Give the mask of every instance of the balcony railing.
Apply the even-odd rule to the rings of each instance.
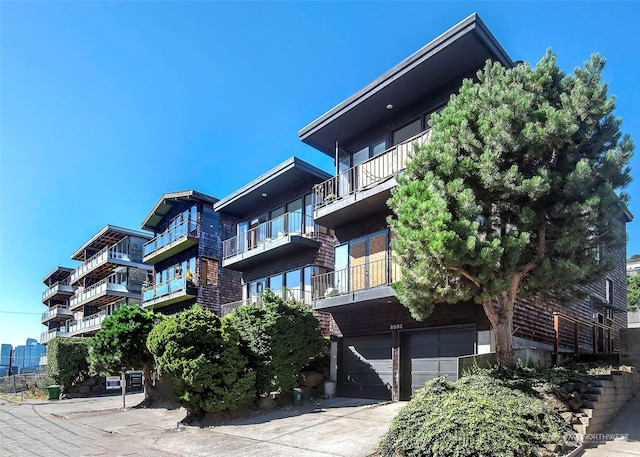
[[[143,303],[151,301],[164,296],[167,296],[181,292],[186,290],[187,286],[192,287],[196,287],[195,283],[188,284],[184,275],[170,279],[161,283],[143,287],[142,291],[143,295]]]
[[[74,287],[70,285],[70,278],[66,278],[65,280],[59,281],[49,286],[42,294],[42,302],[44,302],[53,296],[61,292],[69,294],[73,294],[74,290]]]
[[[265,222],[255,227],[244,233],[231,238],[223,242],[223,260],[260,248],[266,247],[270,244],[278,241],[289,235],[300,235],[310,238],[318,238],[318,232],[311,215],[304,215],[298,212],[289,212],[271,220]]]
[[[50,308],[42,314],[42,323],[52,318],[59,317],[70,317],[73,315],[72,311],[65,306],[61,305],[57,305]]]
[[[413,137],[405,142],[394,146],[380,154],[365,161],[335,176],[324,182],[314,186],[315,210],[345,198],[357,192],[371,188],[393,177],[400,171],[405,169],[408,160],[413,152],[414,143],[421,144],[427,143],[431,133],[430,129]]]
[[[311,306],[312,302],[312,292],[298,289],[288,289],[284,288],[279,291],[274,291],[274,294],[287,300],[295,300],[304,304]],[[229,314],[238,307],[246,305],[263,306],[263,299],[261,295],[256,295],[258,296],[221,305],[221,315],[225,316]]]
[[[162,233],[143,245],[143,256],[145,257],[166,247],[168,247],[190,236],[199,237],[200,224],[195,221],[187,219],[188,220],[184,220],[174,227],[170,227]]]
[[[393,282],[401,279],[401,267],[387,256],[378,260],[370,261],[344,269],[318,275],[312,277],[313,300],[317,300],[347,294],[353,292],[365,290],[384,285],[389,285]]]
[[[77,334],[99,329],[103,320],[110,315],[107,311],[101,311],[101,312],[85,317],[78,321],[74,321],[69,324],[68,328],[68,332],[70,336],[77,335]]]
[[[118,249],[118,244],[112,246],[108,246],[104,248],[83,263],[72,272],[69,278],[71,284],[75,282],[93,270],[98,266],[109,261],[115,260],[124,261],[132,261],[128,252],[123,252]]]
[[[69,300],[69,308],[72,310],[89,301],[108,292],[131,293],[135,292],[128,290],[126,281],[123,281],[120,275],[116,273],[86,288],[82,292],[76,293],[78,294]]]
[[[43,344],[57,337],[68,337],[69,335],[66,328],[60,328],[62,329],[52,330],[47,332],[43,332],[41,335],[40,339],[40,343]]]

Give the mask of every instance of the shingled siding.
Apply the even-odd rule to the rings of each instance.
[[[356,304],[347,306],[342,309],[332,312],[331,327],[331,335],[336,337],[349,336],[355,336],[382,333],[390,331],[390,325],[396,326],[401,325],[402,330],[408,330],[474,324],[478,331],[490,330],[490,324],[484,313],[482,306],[469,303],[436,306],[432,314],[426,320],[418,321],[412,318],[408,309],[393,299],[390,303]]]
[[[536,342],[553,345],[554,337],[553,312],[560,312],[588,322],[593,322],[597,310],[592,307],[591,298],[568,308],[559,306],[552,303],[546,303],[539,300],[518,301],[514,314],[514,322],[515,336]],[[605,278],[592,284],[586,288],[590,296],[596,297],[604,302],[606,295],[606,279],[610,279],[613,284],[613,297],[612,304],[614,308],[611,324],[615,330],[612,335],[614,339],[614,352],[619,349],[619,337],[618,330],[627,326],[626,304],[627,300],[626,275],[626,247],[624,245],[612,252],[615,262],[615,267]],[[573,324],[561,320],[560,335],[560,348],[573,349],[575,336]],[[579,335],[580,350],[589,353],[593,348],[592,329],[582,326]],[[619,235],[626,240],[626,228],[624,224],[619,225]]]

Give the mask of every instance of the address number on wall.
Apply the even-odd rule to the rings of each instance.
[[[391,324],[390,326],[390,330],[399,330],[403,328],[403,324],[399,323],[401,324]]]

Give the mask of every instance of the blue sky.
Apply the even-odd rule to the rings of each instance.
[[[549,46],[557,53],[559,66],[568,73],[597,50],[608,60],[603,76],[617,101],[616,114],[623,118],[622,130],[640,144],[638,20],[639,2],[102,2],[0,2],[0,10],[0,343],[23,344],[27,337],[40,338],[43,278],[57,265],[76,267],[69,255],[107,224],[139,229],[141,222],[164,192],[193,189],[221,198],[294,154],[331,172],[331,160],[298,141],[297,131],[471,13],[477,12],[513,60],[538,61]],[[636,221],[628,225],[628,255],[640,252],[640,196],[640,152],[631,163],[637,180],[628,189]]]

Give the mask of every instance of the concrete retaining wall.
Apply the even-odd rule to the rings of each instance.
[[[591,387],[585,395],[583,407],[579,409],[576,415],[581,422],[573,426],[578,433],[585,434],[599,433],[635,395],[640,389],[640,373],[634,366],[630,366],[624,371],[615,371],[610,375],[596,375],[585,379]]]

